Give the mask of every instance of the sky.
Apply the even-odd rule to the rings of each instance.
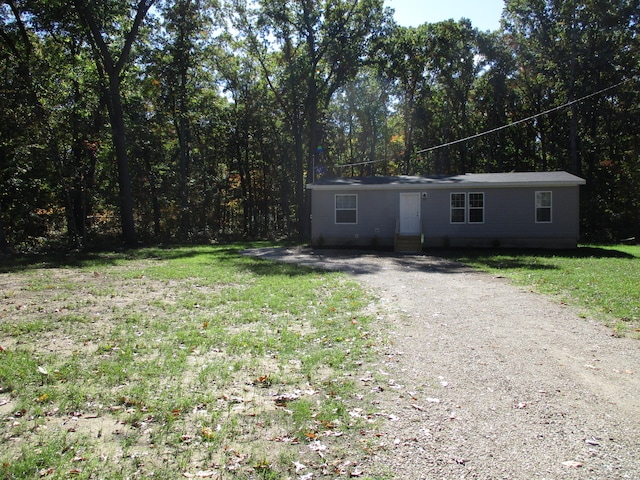
[[[398,24],[404,26],[417,26],[426,22],[433,23],[449,19],[458,20],[463,17],[470,19],[474,27],[482,31],[489,30],[493,31],[499,28],[500,17],[504,6],[504,0],[385,0],[385,6],[395,9],[395,19]]]

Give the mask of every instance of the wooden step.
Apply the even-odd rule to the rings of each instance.
[[[395,252],[422,252],[422,235],[403,235],[397,234],[395,237],[395,243],[394,248]]]

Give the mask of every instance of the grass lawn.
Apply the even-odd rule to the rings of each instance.
[[[246,245],[146,249],[56,258],[22,258],[0,262],[0,421],[0,477],[4,479],[43,478],[293,478],[357,474],[357,460],[365,453],[360,440],[373,421],[374,409],[359,387],[357,372],[384,342],[367,328],[373,314],[370,297],[344,275],[255,259],[238,254]]]
[[[589,246],[585,245],[576,250],[558,251],[472,250],[455,250],[439,252],[444,256],[454,259],[479,269],[510,278],[517,284],[529,286],[535,291],[558,296],[560,301],[577,306],[582,309],[585,316],[590,315],[602,319],[619,334],[640,337],[640,246]]]

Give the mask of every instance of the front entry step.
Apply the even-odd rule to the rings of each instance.
[[[395,238],[394,247],[394,251],[399,253],[422,252],[422,236],[418,234],[419,235],[408,235],[396,234]]]

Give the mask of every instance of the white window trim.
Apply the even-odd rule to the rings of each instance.
[[[450,208],[449,212],[449,216],[450,224],[455,225],[467,224],[467,194],[463,192],[450,192],[450,199],[449,206]],[[462,195],[464,199],[464,207],[454,207],[452,204],[452,200],[454,195]],[[464,220],[460,222],[454,222],[452,218],[454,210],[458,211],[462,210],[464,214]]]
[[[484,192],[468,192],[467,197],[467,222],[470,224],[485,224],[485,196]],[[470,195],[482,195],[482,207],[472,207],[470,199],[469,200]],[[471,216],[470,214],[471,210],[482,210],[482,221],[480,222],[475,221],[471,221]]]
[[[553,223],[553,191],[535,191],[535,200],[534,218],[536,224],[546,224]],[[549,206],[538,206],[538,196],[543,193],[548,193],[550,198],[550,202]],[[537,213],[539,208],[549,209],[549,213],[550,213],[548,221],[539,221]]]
[[[463,224],[480,225],[485,223],[486,213],[485,205],[486,207],[486,197],[484,192],[450,192],[449,213],[449,220],[451,225],[461,225]],[[471,207],[469,197],[472,194],[477,194],[482,195],[482,207]],[[475,209],[482,210],[482,222],[475,222],[470,220],[470,211]],[[464,195],[464,207],[452,207],[452,201],[453,195]],[[464,211],[464,221],[456,222],[452,221],[452,214],[454,210],[460,210]]]
[[[356,225],[358,222],[358,194],[335,194],[334,199],[334,218],[335,224],[340,225]],[[355,208],[337,208],[337,197],[350,196],[355,197]],[[355,211],[355,222],[338,222],[338,211]]]

